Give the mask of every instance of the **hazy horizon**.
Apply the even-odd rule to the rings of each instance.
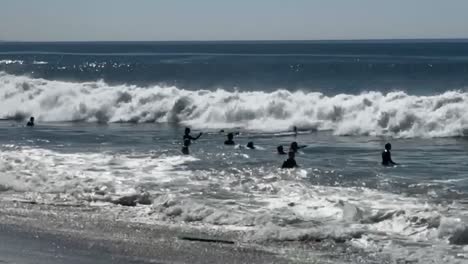
[[[99,1],[87,0],[78,1],[62,0],[3,0],[0,12],[0,41],[53,42],[96,41],[207,41],[304,40],[308,41],[327,40],[379,40],[402,39],[468,39],[468,30],[465,11],[468,10],[468,1],[458,0],[443,2],[435,0],[391,1],[382,1],[364,0],[349,2],[334,0],[296,0],[285,3],[279,0],[226,1],[204,0],[190,2],[178,0],[142,0],[135,2],[120,0],[103,0]]]
[[[234,43],[279,43],[283,42],[310,43],[319,43],[340,42],[338,43],[354,42],[358,43],[375,42],[387,43],[390,42],[468,42],[468,38],[403,38],[387,39],[381,38],[377,38],[373,39],[304,39],[279,40],[273,39],[245,40],[241,39],[237,40],[219,39],[221,40],[74,40],[70,41],[66,40],[65,41],[59,40],[42,41],[26,40],[4,40],[0,39],[0,42],[15,43],[81,43],[79,42],[88,43],[113,43],[117,42],[136,43],[185,43]]]

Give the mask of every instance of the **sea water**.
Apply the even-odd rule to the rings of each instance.
[[[146,192],[152,197],[151,214],[135,215],[135,219],[149,223],[155,220],[244,231],[246,241],[296,241],[308,243],[308,237],[344,241],[351,247],[388,256],[396,260],[419,260],[423,263],[462,263],[468,256],[468,142],[465,136],[468,132],[468,41],[357,41],[351,42],[224,42],[94,43],[0,43],[0,135],[0,190],[6,195],[22,195],[46,198],[59,194],[72,200],[93,204],[132,194]],[[295,157],[300,168],[292,170],[279,169],[286,157],[276,153],[276,146],[283,145],[286,151],[293,140],[304,146]],[[193,136],[203,131],[202,136],[190,146],[190,155],[181,155],[182,137],[186,126],[191,127]],[[401,165],[394,167],[380,166],[383,145],[391,141],[393,159]],[[235,132],[236,147],[223,145],[227,132]],[[36,126],[31,128],[23,126],[30,116],[36,117]],[[255,142],[256,150],[244,148],[249,141]],[[294,125],[299,129],[297,136],[292,132]]]

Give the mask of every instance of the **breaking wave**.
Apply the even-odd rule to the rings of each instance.
[[[288,130],[293,126],[312,131],[328,130],[337,135],[359,135],[405,137],[442,137],[463,136],[468,133],[468,93],[459,91],[448,91],[442,94],[427,96],[416,96],[400,92],[382,93],[375,90],[357,95],[343,94],[328,96],[318,92],[312,92],[279,90],[271,92],[256,91],[250,92],[231,92],[220,89],[214,91],[204,90],[192,91],[180,89],[176,87],[141,87],[129,85],[119,85],[111,86],[102,81],[78,83],[46,80],[0,73],[0,118],[21,120],[31,115],[35,116],[38,121],[77,121],[106,123],[111,122],[160,122],[179,123],[201,129],[212,129],[240,127],[244,129],[275,132]]]

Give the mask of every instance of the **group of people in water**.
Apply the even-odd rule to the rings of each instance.
[[[294,168],[298,166],[295,160],[295,155],[299,149],[306,147],[307,146],[299,146],[297,142],[292,142],[289,149],[288,153],[288,159],[283,163],[282,168]],[[199,139],[203,133],[201,132],[195,137],[191,135],[191,129],[187,127],[184,132],[183,140],[182,153],[185,155],[189,155],[189,147],[192,141]],[[237,144],[234,141],[234,133],[231,132],[227,134],[227,140],[223,143],[226,145],[230,145],[232,146]],[[286,152],[284,152],[284,148],[280,144],[277,149],[279,155],[286,155]],[[254,144],[251,140],[246,146],[249,149],[256,149]],[[224,130],[219,131],[224,133]],[[297,132],[296,128],[294,132]]]
[[[298,167],[298,164],[296,163],[295,156],[299,149],[305,148],[307,146],[299,146],[297,142],[292,142],[289,148],[288,154],[285,152],[283,146],[281,145],[277,147],[277,154],[282,155],[288,155],[288,159],[283,162],[282,167],[284,169],[286,169]],[[191,135],[191,129],[186,126],[183,138],[183,143],[182,152],[185,156],[190,154],[189,147],[192,141],[199,139],[203,133],[201,132],[195,137]],[[383,152],[382,153],[382,165],[387,166],[399,165],[393,161],[391,157],[391,144],[387,143]],[[231,132],[227,134],[227,140],[223,143],[226,145],[235,145],[234,138],[234,133]],[[35,118],[31,116],[29,120],[25,126],[32,127],[35,125]],[[255,144],[251,141],[245,146],[249,149],[256,149]],[[297,128],[295,125],[293,129],[295,135],[297,135]],[[219,131],[224,133],[224,130]]]
[[[305,148],[307,146],[299,146],[297,142],[292,142],[289,148],[288,154],[285,152],[283,146],[281,145],[277,147],[277,154],[282,155],[288,155],[288,159],[284,161],[281,168],[286,169],[294,168],[299,167],[295,159],[295,156],[299,149]],[[184,134],[183,138],[183,142],[182,153],[189,156],[189,147],[192,141],[199,139],[202,135],[201,131],[196,137],[191,136],[191,129],[187,127]],[[390,151],[391,149],[391,145],[392,144],[388,143],[385,145],[385,149],[382,153],[382,165],[386,166],[390,166],[399,165],[392,160]],[[227,140],[223,142],[226,145],[235,145],[234,138],[234,133],[231,132],[227,134]],[[251,141],[245,146],[249,149],[254,149],[256,148],[253,142]],[[297,136],[297,127],[294,127],[294,132]],[[224,133],[224,130],[219,131]]]

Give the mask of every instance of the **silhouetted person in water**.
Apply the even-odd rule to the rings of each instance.
[[[305,148],[307,146],[299,146],[297,142],[292,142],[290,146],[289,152],[292,152],[297,153],[299,149]]]
[[[185,138],[182,149],[182,153],[185,155],[189,155],[189,147],[191,143],[191,140],[187,138],[186,140]]]
[[[287,169],[294,168],[298,167],[298,166],[295,160],[295,153],[293,152],[289,152],[288,155],[288,159],[285,161],[283,163],[281,168],[283,169]]]
[[[382,153],[382,165],[386,166],[390,166],[399,165],[393,161],[391,157],[391,151],[390,153],[391,148],[391,144],[389,143],[388,142],[385,146],[385,150]]]
[[[35,126],[34,125],[34,117],[30,117],[30,120],[28,121],[26,126],[31,127]]]
[[[295,125],[293,128],[294,135],[297,136],[298,133],[297,128]]]
[[[189,144],[190,146],[191,140],[197,140],[202,134],[202,133],[201,131],[197,137],[194,137],[190,135],[191,131],[191,129],[187,127],[185,129],[185,133],[183,137],[184,143],[185,145],[185,142],[187,139],[190,140]]]
[[[235,145],[235,142],[233,141],[234,135],[233,133],[229,133],[227,136],[228,139],[223,143],[226,145]]]
[[[247,147],[247,148],[251,149],[255,149],[254,143],[252,142],[248,142]]]
[[[284,153],[283,145],[282,147],[281,145],[277,147],[277,150],[278,154],[282,155],[286,155],[285,151]]]

